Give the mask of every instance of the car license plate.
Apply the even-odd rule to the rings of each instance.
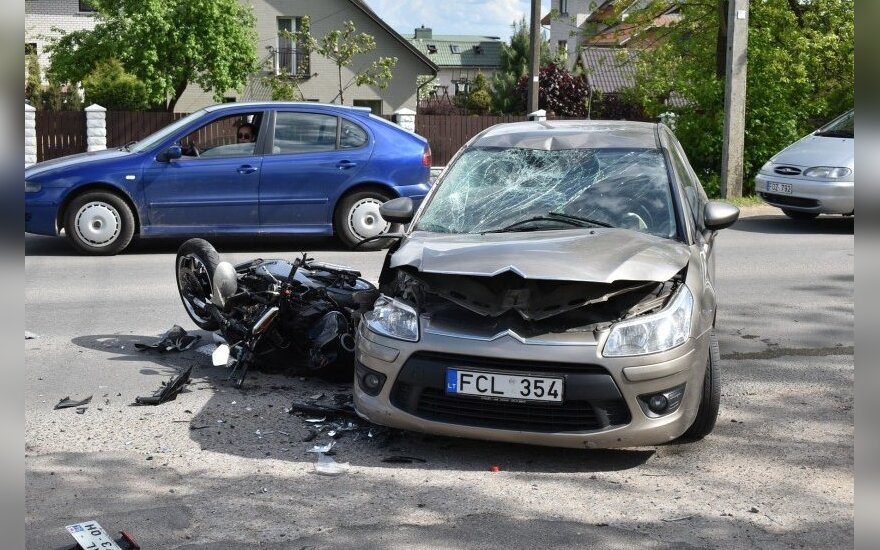
[[[773,182],[767,182],[767,191],[772,192],[786,194],[792,194],[792,184]]]
[[[74,538],[81,548],[89,550],[121,550],[120,546],[110,536],[96,521],[88,521],[66,526],[68,531]]]
[[[523,400],[562,402],[563,398],[563,378],[525,376],[506,373],[495,373],[453,369],[448,369],[446,380],[446,394],[466,395]]]

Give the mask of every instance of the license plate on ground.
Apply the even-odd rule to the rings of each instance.
[[[792,184],[773,182],[767,182],[767,191],[770,192],[786,194],[792,194]]]
[[[66,526],[67,530],[74,538],[82,549],[121,550],[120,546],[110,536],[96,521],[88,521]]]
[[[563,379],[552,377],[540,377],[517,375],[506,373],[494,373],[455,369],[447,369],[446,384],[446,394],[465,395],[538,401],[563,402]]]

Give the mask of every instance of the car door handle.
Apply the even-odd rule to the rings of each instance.
[[[249,174],[257,171],[258,169],[259,168],[249,165],[242,165],[237,169],[238,173],[243,174]]]
[[[341,169],[346,169],[351,168],[357,166],[357,163],[351,161],[345,160],[344,160],[337,163],[336,166]]]

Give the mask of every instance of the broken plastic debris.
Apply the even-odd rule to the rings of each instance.
[[[339,416],[356,416],[354,408],[350,403],[340,406],[332,406],[306,403],[294,401],[291,406],[290,414],[301,413],[312,415]]]
[[[65,408],[80,407],[89,404],[93,396],[90,396],[84,399],[78,401],[76,400],[72,400],[69,396],[60,400],[59,403],[54,406],[54,409],[61,409]]]
[[[176,399],[176,397],[183,389],[185,385],[189,383],[191,372],[193,367],[191,365],[182,373],[168,381],[167,383],[163,382],[163,387],[157,391],[155,395],[146,397],[136,397],[135,404],[142,405],[158,405]]]
[[[319,453],[315,465],[315,469],[318,474],[334,476],[348,472],[350,468],[350,463],[338,463],[331,457],[323,453]]]
[[[25,331],[25,340],[27,340],[39,338],[40,337],[36,334],[28,331]]]
[[[326,453],[330,451],[336,442],[331,440],[330,442],[324,445],[315,445],[310,449],[305,452],[318,453]]]
[[[229,362],[230,353],[230,349],[228,345],[224,344],[220,344],[215,348],[211,354],[213,366],[227,366]]]
[[[313,418],[305,419],[305,422],[314,424],[319,423],[326,421],[327,417],[324,417],[320,418]]]
[[[143,350],[148,349],[162,352],[171,351],[184,351],[188,349],[201,339],[201,335],[188,335],[186,331],[178,325],[174,325],[173,327],[163,334],[159,342],[154,344],[136,343],[133,345],[139,350]]]

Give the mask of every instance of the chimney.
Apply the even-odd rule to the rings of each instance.
[[[415,39],[432,39],[432,28],[427,28],[423,25],[419,28],[415,28]]]

